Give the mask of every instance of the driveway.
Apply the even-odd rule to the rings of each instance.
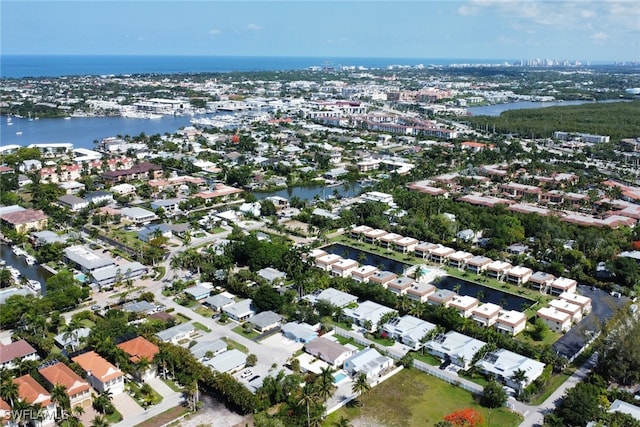
[[[117,410],[122,414],[124,421],[132,417],[138,416],[146,411],[140,406],[137,403],[134,399],[125,392],[124,393],[120,393],[113,396],[113,403]]]

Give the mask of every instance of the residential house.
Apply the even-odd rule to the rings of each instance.
[[[180,212],[180,208],[179,206],[183,199],[177,198],[172,198],[168,199],[158,199],[151,202],[150,207],[155,213],[159,209],[163,209],[164,213],[170,216]]]
[[[289,339],[296,342],[307,343],[315,339],[318,335],[316,328],[306,323],[289,322],[285,324],[280,328],[284,336]]]
[[[361,240],[362,240],[364,234],[373,230],[371,227],[363,225],[359,225],[361,226],[356,226],[350,229],[350,237],[354,239]]]
[[[564,299],[553,299],[548,304],[549,307],[568,314],[571,316],[571,323],[576,323],[582,320],[583,314],[581,305],[574,304]]]
[[[173,344],[177,344],[181,341],[188,339],[195,333],[195,328],[191,322],[187,323],[179,324],[165,330],[159,332],[154,335],[163,342],[169,342]]]
[[[510,269],[506,274],[506,278],[507,282],[515,284],[520,286],[526,283],[530,278],[533,273],[533,271],[529,268],[521,266],[517,266]]]
[[[315,266],[325,271],[331,271],[332,265],[342,259],[339,255],[333,254],[328,254],[315,258]]]
[[[414,253],[416,257],[419,257],[423,259],[427,259],[430,255],[430,250],[438,246],[436,244],[427,242],[421,242],[415,246],[414,249]]]
[[[138,230],[137,235],[138,239],[144,242],[148,242],[159,237],[170,239],[173,237],[173,230],[171,225],[167,224],[154,224],[145,226]]]
[[[396,233],[387,233],[387,234],[380,236],[378,240],[379,240],[381,246],[385,248],[390,249],[395,248],[395,243],[404,237]]]
[[[255,313],[251,299],[244,299],[228,306],[223,308],[222,311],[228,315],[231,319],[237,322],[243,322],[247,320],[252,317]]]
[[[138,301],[133,301],[125,303],[121,306],[121,310],[128,313],[135,313],[144,314],[148,315],[154,313],[156,310],[156,306],[149,302],[142,300]]]
[[[354,349],[345,346],[335,341],[323,337],[319,337],[308,342],[304,345],[304,350],[308,353],[324,361],[333,367],[336,368],[340,366],[350,357],[354,354]]]
[[[475,321],[479,325],[483,327],[487,327],[491,326],[495,324],[498,318],[499,314],[502,309],[499,305],[491,303],[485,303],[473,309],[472,312],[471,319]]]
[[[73,352],[79,348],[82,341],[90,335],[91,329],[84,327],[72,331],[71,333],[67,332],[60,333],[54,337],[54,341],[57,346],[61,349],[69,349]]]
[[[591,312],[592,308],[592,303],[591,298],[573,293],[565,292],[559,295],[559,299],[565,300],[573,304],[577,305],[581,307],[582,315],[585,316]]]
[[[185,293],[196,301],[199,301],[205,299],[210,296],[211,288],[200,285],[195,285],[185,289]]]
[[[425,346],[429,353],[443,360],[450,360],[453,364],[467,370],[475,354],[487,343],[467,336],[454,331],[450,331],[445,334],[439,334],[434,339],[427,342]]]
[[[18,397],[30,405],[38,405],[44,413],[42,420],[36,423],[40,426],[53,425],[56,417],[56,404],[51,399],[52,395],[30,375],[28,374],[13,379],[13,383],[17,385],[18,391]]]
[[[366,243],[373,244],[377,244],[380,238],[385,235],[389,234],[386,230],[378,229],[374,229],[363,233],[364,235],[364,240]]]
[[[460,296],[456,295],[449,303],[449,307],[453,308],[457,311],[459,315],[466,318],[472,316],[473,310],[477,308],[479,303],[478,299],[473,297],[464,295]]]
[[[611,413],[618,412],[629,415],[629,416],[638,421],[640,421],[640,407],[631,404],[626,402],[619,399],[615,399],[611,404],[607,412]]]
[[[359,299],[355,296],[342,291],[338,290],[334,288],[327,288],[327,289],[315,291],[314,293],[306,295],[302,298],[308,301],[315,305],[319,301],[324,301],[333,306],[339,308],[344,307],[355,302]]]
[[[498,332],[514,336],[523,331],[526,327],[526,317],[525,313],[513,310],[501,310],[495,323],[495,326]]]
[[[456,252],[455,249],[441,245],[437,245],[429,250],[429,257],[432,262],[438,264],[443,264],[448,262],[450,256]]]
[[[32,361],[39,360],[40,357],[35,349],[24,339],[20,339],[20,340],[5,344],[0,343],[0,369],[13,369],[17,368],[19,363],[25,361]]]
[[[410,299],[418,301],[422,303],[426,302],[429,296],[435,292],[436,288],[431,284],[418,281],[412,283],[410,287],[406,290],[406,294]]]
[[[552,274],[540,271],[537,271],[530,276],[528,283],[531,288],[538,290],[542,292],[546,293],[548,288],[553,282],[556,278]]]
[[[353,323],[370,331],[371,332],[375,331],[378,327],[378,323],[383,316],[388,313],[395,313],[395,310],[371,301],[366,301],[352,309],[348,308],[344,309],[344,316],[351,319]]]
[[[512,265],[510,263],[503,261],[492,261],[487,267],[487,276],[495,279],[500,281],[505,279],[507,273],[512,269]]]
[[[500,382],[516,390],[521,391],[538,378],[543,372],[545,367],[544,363],[528,358],[504,349],[500,349],[488,353],[479,361],[476,364],[480,371],[495,378]],[[523,371],[526,375],[522,383],[513,378],[517,371]]]
[[[262,269],[257,272],[257,275],[265,280],[270,284],[274,286],[279,286],[283,284],[286,279],[286,273],[280,271],[276,269],[271,267],[267,267]]]
[[[379,271],[377,268],[370,265],[365,265],[357,268],[351,272],[351,278],[355,281],[363,283],[368,283],[370,278],[377,272]]]
[[[131,222],[135,224],[145,224],[149,223],[154,220],[158,219],[157,215],[153,212],[139,207],[129,207],[121,210],[122,217],[126,220]]]
[[[387,283],[387,289],[397,295],[406,295],[407,291],[412,285],[415,281],[410,278],[405,276],[401,276]]]
[[[422,341],[431,331],[435,330],[436,325],[413,316],[409,315],[406,315],[401,317],[397,317],[382,325],[380,332],[395,340],[400,341],[404,344],[410,347],[415,351],[420,349],[423,345]]]
[[[456,293],[452,291],[445,289],[439,289],[427,296],[427,303],[433,305],[442,305],[448,307],[456,295]]]
[[[379,270],[369,277],[369,283],[377,284],[385,288],[387,288],[389,282],[396,279],[398,277],[395,273],[388,271],[383,270]]]
[[[457,251],[449,256],[449,260],[448,262],[449,266],[454,268],[463,269],[466,265],[466,264],[470,259],[474,258],[474,255],[468,252],[462,251]]]
[[[66,194],[57,198],[57,202],[60,207],[66,208],[74,212],[77,212],[89,206],[89,202],[82,198],[70,194]]]
[[[156,376],[157,372],[157,367],[153,362],[156,355],[159,351],[159,347],[143,337],[139,336],[135,338],[118,344],[117,347],[125,352],[129,356],[129,360],[136,366],[144,359],[151,363],[141,373],[136,368],[136,374],[141,381],[145,381]]]
[[[282,319],[281,315],[272,311],[264,311],[257,314],[250,318],[250,322],[258,332],[263,333],[270,330],[280,326]]]
[[[72,361],[76,363],[86,372],[88,380],[94,389],[101,393],[108,390],[114,395],[124,392],[124,375],[122,371],[114,366],[95,352],[91,351],[72,358]]]
[[[206,298],[203,302],[203,304],[207,305],[215,311],[221,311],[222,309],[231,305],[234,303],[234,299],[227,296],[223,294],[217,294]]]
[[[62,385],[69,398],[72,409],[77,406],[84,408],[89,407],[92,402],[91,385],[77,374],[64,363],[59,362],[39,369],[39,373],[43,377],[47,384],[50,390],[57,385]]]
[[[404,237],[395,241],[395,250],[400,252],[404,254],[413,252],[418,244],[419,242],[417,239],[409,237]]]
[[[159,179],[162,175],[162,171],[161,167],[155,164],[147,162],[142,162],[128,169],[124,169],[108,171],[103,174],[103,179],[108,183],[113,184],[119,182],[127,182],[133,180],[138,180],[147,181],[151,179]]]
[[[493,261],[493,260],[487,257],[478,255],[466,261],[466,270],[479,275],[486,271],[488,267]]]
[[[366,348],[345,360],[342,368],[353,377],[357,376],[361,374],[365,374],[368,381],[381,377],[384,372],[392,368],[394,363],[392,359],[386,356],[381,355],[375,348]]]
[[[357,269],[359,265],[357,261],[350,259],[341,259],[331,265],[331,274],[335,277],[340,277],[345,278],[350,277],[352,272]]]
[[[551,330],[555,332],[560,333],[567,331],[571,328],[571,315],[565,312],[549,307],[543,307],[537,311],[537,317],[541,319]]]
[[[106,204],[110,204],[114,202],[114,199],[112,194],[108,192],[104,191],[93,191],[95,192],[90,192],[85,195],[85,199],[91,204],[97,205]]]
[[[246,365],[247,355],[234,348],[223,352],[210,359],[204,360],[204,364],[214,371],[221,373],[232,373],[242,368]]]
[[[228,347],[227,342],[221,339],[211,341],[211,340],[197,342],[197,343],[189,348],[189,350],[196,359],[201,362],[212,359],[214,357],[227,351]]]
[[[559,295],[563,293],[575,293],[577,286],[577,281],[568,278],[560,277],[553,281],[549,287],[549,293],[552,295]]]
[[[33,230],[38,231],[46,228],[49,218],[42,210],[22,209],[0,215],[0,222],[16,231],[18,234],[23,234]]]

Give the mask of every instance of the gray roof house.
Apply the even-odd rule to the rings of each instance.
[[[340,366],[348,358],[354,353],[354,349],[343,345],[335,341],[333,341],[324,337],[319,337],[305,344],[304,348],[306,352],[326,362],[334,367]]]
[[[127,220],[137,224],[144,223],[148,223],[158,218],[154,212],[138,207],[129,207],[121,210],[122,217]]]
[[[139,313],[145,313],[150,314],[156,311],[156,306],[146,301],[138,301],[136,302],[128,302],[122,305],[121,309],[126,312]]]
[[[488,353],[479,361],[475,364],[481,371],[494,377],[515,390],[520,390],[524,388],[539,377],[544,372],[545,364],[543,363],[504,349],[498,349],[498,350]],[[517,370],[523,370],[526,374],[526,380],[519,384],[511,378]]]
[[[222,373],[228,373],[233,372],[245,366],[247,356],[243,353],[236,349],[231,349],[220,354],[211,359],[206,360],[204,364],[213,370]]]
[[[211,293],[211,289],[204,286],[199,285],[195,285],[184,290],[185,294],[186,294],[190,295],[193,299],[197,301],[202,300],[208,297],[209,297],[210,293]]]
[[[228,315],[232,319],[239,322],[243,322],[251,317],[255,314],[255,310],[253,308],[251,299],[246,299],[235,303],[223,308],[222,311]]]
[[[101,268],[92,271],[92,281],[102,287],[114,284],[119,280],[134,279],[144,275],[148,272],[148,268],[142,264],[136,261],[118,265],[111,265]]]
[[[233,299],[221,294],[218,294],[207,297],[209,298],[204,299],[203,304],[210,306],[214,310],[219,311],[226,307],[230,306],[234,303]]]
[[[40,246],[45,244],[58,243],[65,243],[69,239],[69,235],[59,235],[52,231],[48,230],[39,231],[30,233],[31,239],[35,245]]]
[[[82,198],[75,196],[76,195],[65,194],[65,195],[58,197],[58,204],[62,207],[70,209],[72,211],[78,211],[89,206],[89,202]]]
[[[115,265],[114,260],[101,254],[97,253],[82,245],[76,245],[64,249],[64,256],[67,261],[78,268],[84,273],[91,272],[96,269],[108,266]]]
[[[214,357],[226,351],[228,347],[227,343],[220,339],[216,340],[210,341],[205,341],[199,342],[188,349],[196,359],[201,362],[207,358],[207,355],[210,351],[213,357]]]
[[[356,376],[362,373],[366,375],[369,381],[382,375],[383,372],[389,369],[393,366],[393,359],[382,355],[375,348],[366,348],[345,360],[343,367],[343,369],[353,376]]]
[[[191,322],[177,325],[160,332],[156,333],[156,337],[158,337],[161,341],[165,342],[169,342],[175,344],[184,339],[188,338],[195,332],[195,328]]]
[[[138,231],[137,236],[141,241],[148,242],[156,237],[156,233],[163,237],[169,238],[173,237],[173,229],[171,225],[165,224],[157,224],[155,225],[150,225],[142,228]]]
[[[262,269],[257,272],[257,275],[266,280],[270,284],[283,283],[286,278],[286,273],[280,271],[271,267],[267,267]]]
[[[81,339],[88,337],[91,330],[90,328],[80,328],[75,330],[70,334],[65,333],[61,333],[55,336],[54,340],[56,344],[59,348],[64,349],[68,347],[76,350],[80,343]]]
[[[264,332],[279,326],[282,319],[282,316],[272,311],[265,311],[257,314],[251,317],[250,321],[254,328],[260,332]]]
[[[296,342],[308,343],[317,337],[317,331],[310,325],[306,323],[289,322],[285,324],[280,328],[282,332],[285,337]]]

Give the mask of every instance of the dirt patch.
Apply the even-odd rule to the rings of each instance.
[[[184,414],[187,409],[183,407],[179,406],[173,408],[150,419],[144,422],[137,425],[136,427],[154,427],[161,426],[170,422],[174,420]]]
[[[231,411],[220,402],[206,395],[202,395],[201,400],[203,404],[202,408],[195,414],[189,416],[184,419],[179,421],[178,426],[183,427],[215,426],[216,427],[234,427],[238,425],[244,426],[248,422],[250,417],[244,417]]]
[[[350,421],[350,424],[354,427],[387,427],[387,425],[383,424],[378,421],[368,417],[359,417],[355,419]]]

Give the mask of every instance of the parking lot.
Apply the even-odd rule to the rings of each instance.
[[[578,285],[578,294],[591,298],[592,302],[592,312],[551,346],[557,353],[570,359],[599,332],[603,323],[612,317],[613,313],[628,302],[628,299],[615,297],[600,289],[593,289],[584,285]]]

